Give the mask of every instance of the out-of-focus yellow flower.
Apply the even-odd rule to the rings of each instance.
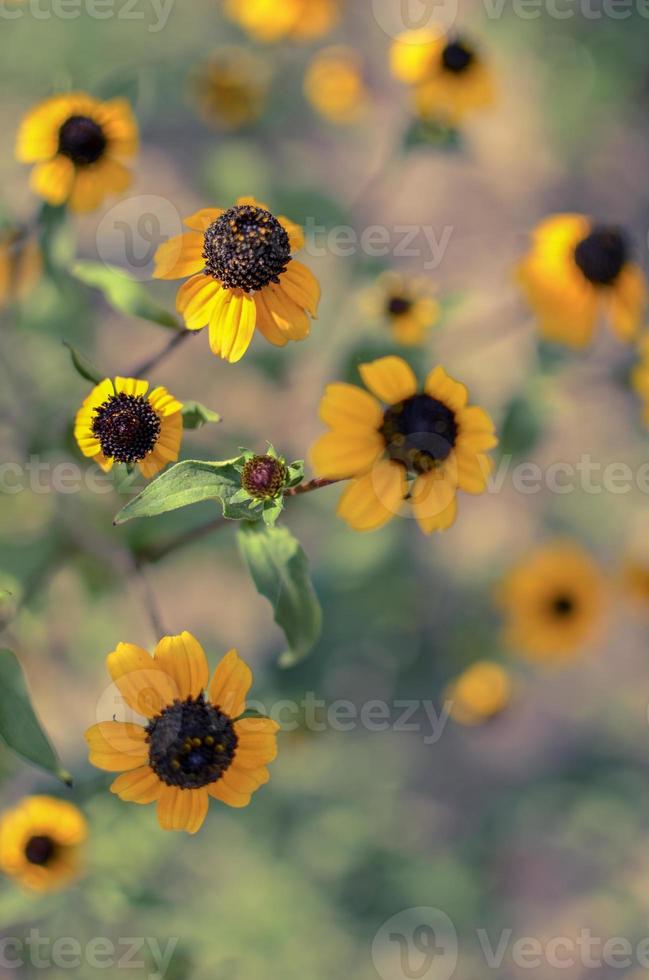
[[[42,253],[36,237],[32,235],[26,235],[20,229],[10,228],[0,232],[0,308],[6,307],[14,301],[24,299],[40,279],[42,274]]]
[[[603,625],[606,592],[602,574],[592,558],[579,547],[569,542],[560,541],[540,547],[510,572],[497,591],[496,600],[506,616],[505,639],[508,645],[530,659],[549,662],[561,662],[577,654],[589,643],[596,639]]]
[[[649,425],[649,334],[643,338],[638,347],[640,356],[640,359],[631,372],[631,382],[633,387],[643,401],[643,420],[646,425]]]
[[[96,386],[84,401],[76,416],[74,430],[75,439],[84,456],[91,458],[107,473],[116,461],[132,466],[137,464],[144,477],[151,478],[169,463],[177,461],[183,432],[182,405],[161,385],[148,393],[149,382],[141,380],[117,377],[113,380],[106,379]]]
[[[269,84],[269,71],[266,62],[247,50],[239,47],[229,46],[218,49],[200,69],[192,80],[192,91],[203,118],[210,123],[215,123],[229,129],[236,129],[255,121],[262,115]]]
[[[620,582],[623,593],[629,597],[645,605],[649,605],[649,561],[645,562],[639,559],[630,557],[624,563],[621,571]]]
[[[440,306],[432,294],[432,285],[428,280],[421,278],[406,277],[396,272],[385,272],[378,279],[375,285],[364,293],[361,299],[362,310],[369,316],[384,323],[388,323],[397,342],[404,345],[417,345],[423,342],[430,328],[436,324],[440,315]]]
[[[163,829],[197,833],[204,821],[211,798],[236,808],[248,806],[252,794],[269,780],[267,765],[276,758],[278,724],[267,717],[242,717],[253,678],[249,666],[231,649],[220,661],[210,683],[206,656],[201,645],[189,632],[160,639],[153,656],[134,644],[121,643],[107,657],[108,670],[130,710],[148,720],[147,726],[119,721],[103,721],[86,731],[91,763],[103,770],[123,773],[111,784],[111,791],[124,801],[142,804],[157,803],[158,822]]]
[[[458,489],[476,495],[484,492],[493,463],[484,453],[498,444],[492,421],[482,408],[467,405],[467,387],[448,376],[440,365],[428,373],[421,393],[413,370],[403,359],[390,355],[359,366],[360,375],[370,393],[347,383],[328,384],[320,406],[320,417],[332,430],[317,440],[311,451],[311,461],[317,476],[327,479],[351,479],[338,504],[338,513],[354,531],[372,531],[384,525],[403,510],[406,500],[423,533],[446,530],[456,521]]]
[[[17,879],[26,888],[38,892],[53,891],[64,887],[77,877],[80,871],[80,846],[87,838],[87,826],[85,818],[78,808],[71,803],[47,796],[25,797],[16,807],[5,812],[0,819],[0,871]]]
[[[310,103],[317,112],[331,122],[345,125],[354,123],[361,117],[367,106],[369,98],[359,58],[352,49],[343,47],[332,47],[320,51],[312,60],[305,75],[304,86],[305,95]]]
[[[73,211],[84,212],[94,210],[108,194],[123,192],[131,183],[131,174],[121,161],[136,154],[138,144],[138,129],[129,104],[121,98],[102,103],[81,91],[49,98],[32,109],[22,121],[17,137],[16,154],[18,161],[36,164],[31,174],[31,188],[47,202],[55,206],[68,203]]]
[[[310,41],[321,37],[330,32],[340,18],[341,0],[282,0],[281,4],[274,0],[225,0],[225,13],[257,40],[264,42],[273,42],[285,38],[298,41]]]
[[[490,105],[494,98],[494,85],[491,71],[475,49],[465,38],[448,34],[440,27],[405,32],[398,36],[392,45],[390,59],[392,73],[399,80],[414,87],[415,107],[423,119],[458,123],[468,112]]]
[[[548,217],[539,224],[533,234],[532,248],[518,267],[518,279],[531,305],[537,314],[542,335],[549,340],[561,342],[575,348],[582,348],[591,340],[599,314],[605,314],[618,338],[628,341],[635,336],[642,322],[647,302],[647,288],[644,275],[639,266],[632,261],[630,245],[625,234],[620,228],[594,224],[590,218],[577,214],[560,214]]]
[[[256,328],[272,345],[283,346],[290,340],[303,340],[310,330],[309,315],[316,319],[320,293],[318,281],[308,268],[293,257],[292,253],[305,246],[302,229],[284,216],[276,216],[253,198],[238,198],[236,205],[226,210],[217,208],[203,209],[185,219],[185,223],[191,230],[166,242],[157,249],[154,277],[172,280],[189,277],[178,291],[176,304],[188,330],[200,330],[209,326],[209,344],[214,354],[230,362],[236,362],[246,354]]]
[[[489,661],[481,661],[473,664],[449,684],[445,693],[445,701],[451,703],[450,713],[455,720],[463,724],[473,726],[486,722],[504,711],[510,703],[512,695],[512,683],[509,673],[499,664]]]

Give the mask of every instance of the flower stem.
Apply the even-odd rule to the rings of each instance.
[[[178,331],[165,346],[156,354],[131,369],[130,376],[135,378],[139,378],[147,374],[164,360],[189,337],[192,336],[192,331],[184,330]]]

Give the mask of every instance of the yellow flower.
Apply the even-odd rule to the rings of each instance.
[[[643,420],[646,425],[649,425],[649,336],[645,336],[639,344],[638,348],[640,356],[640,361],[633,369],[631,373],[631,384],[644,403],[643,408]]]
[[[255,121],[261,116],[268,88],[268,73],[266,64],[250,52],[242,48],[232,46],[218,49],[194,78],[192,88],[203,118],[210,123],[216,123],[228,129],[236,129]]]
[[[234,807],[245,807],[256,790],[270,779],[267,766],[277,755],[276,736],[279,726],[271,719],[260,717],[241,718],[246,706],[245,700],[252,682],[252,672],[234,649],[226,653],[215,670],[206,700],[204,692],[209,682],[207,661],[202,647],[189,632],[160,639],[153,656],[133,644],[120,643],[107,659],[107,668],[129,709],[148,720],[146,726],[110,720],[93,726],[86,734],[92,764],[103,770],[123,773],[111,784],[111,791],[125,801],[143,804],[157,802],[158,820],[162,829],[198,832],[205,818],[210,797]]]
[[[84,456],[93,458],[104,471],[109,472],[115,462],[139,466],[141,473],[147,478],[152,477],[166,465],[177,460],[183,432],[182,405],[163,387],[157,387],[147,395],[149,385],[147,381],[117,377],[113,380],[106,379],[96,386],[84,401],[76,416],[74,431],[75,438]]]
[[[386,272],[379,277],[375,287],[367,291],[363,298],[363,307],[367,314],[388,323],[397,342],[404,345],[419,345],[424,341],[429,329],[435,325],[440,315],[440,305],[434,298],[429,280],[405,277],[395,272]]]
[[[400,511],[406,497],[423,533],[450,528],[456,517],[456,489],[475,494],[484,492],[492,463],[484,452],[497,444],[492,421],[483,409],[467,405],[468,394],[465,386],[449,377],[441,366],[434,368],[426,377],[423,393],[419,393],[415,374],[405,361],[395,356],[388,356],[359,366],[361,377],[371,394],[354,385],[338,383],[328,385],[320,406],[320,417],[332,429],[312,446],[311,461],[317,476],[328,479],[352,479],[339,501],[338,513],[354,530],[367,531],[381,527]]]
[[[14,808],[5,812],[0,818],[0,871],[17,879],[20,884],[31,890],[42,892],[56,890],[70,883],[80,873],[80,846],[87,838],[87,825],[83,814],[71,803],[47,796],[33,796],[25,798]]]
[[[621,573],[621,586],[624,594],[642,604],[646,605],[649,601],[649,563],[637,558],[629,557],[624,564]]]
[[[306,72],[304,83],[304,92],[309,102],[318,113],[331,122],[344,125],[356,122],[362,115],[367,106],[368,94],[359,60],[352,48],[332,47],[319,52],[312,60]]]
[[[303,231],[297,225],[282,216],[275,217],[264,205],[249,197],[242,197],[229,209],[202,209],[184,220],[191,230],[164,243],[157,250],[154,277],[171,280],[190,277],[179,289],[176,304],[188,330],[199,330],[209,325],[209,343],[213,353],[231,362],[239,361],[248,349],[256,327],[274,345],[283,346],[290,340],[300,340],[308,336],[310,328],[309,316],[316,318],[320,292],[318,282],[307,267],[291,256],[304,245]]]
[[[647,301],[647,290],[644,276],[638,265],[631,261],[629,243],[623,231],[618,228],[594,224],[589,218],[578,214],[560,214],[545,218],[535,230],[531,249],[519,266],[518,277],[529,302],[537,314],[542,335],[549,340],[562,342],[575,348],[582,348],[591,340],[598,316],[605,313],[619,339],[631,340],[641,325]]]
[[[124,191],[130,184],[131,174],[120,160],[135,155],[138,144],[138,129],[129,104],[121,98],[102,103],[81,91],[49,98],[31,110],[23,120],[19,129],[16,146],[16,158],[23,163],[36,163],[31,175],[31,189],[51,205],[61,205],[67,202],[74,211],[85,212],[95,209],[107,195]]]
[[[284,0],[279,4],[274,0],[225,0],[225,13],[257,40],[264,42],[274,42],[284,38],[300,41],[310,41],[329,33],[339,20],[340,14],[340,0]]]
[[[478,53],[467,40],[462,37],[447,35],[441,27],[403,32],[393,43],[390,56],[392,73],[399,80],[414,87],[416,108],[424,119],[439,119],[456,124],[470,111],[485,107],[493,102],[494,90],[491,72]]]
[[[466,725],[478,725],[500,714],[510,704],[512,693],[512,683],[508,672],[499,664],[488,661],[481,661],[473,664],[448,685],[444,698],[451,703],[450,715],[457,721]]]
[[[35,236],[23,234],[19,229],[9,228],[0,233],[0,309],[26,297],[42,275],[42,254]]]
[[[496,597],[506,616],[505,637],[507,644],[531,659],[552,662],[568,659],[597,637],[602,625],[605,594],[603,579],[597,566],[588,554],[570,542],[556,542],[541,547],[511,571],[499,589]]]

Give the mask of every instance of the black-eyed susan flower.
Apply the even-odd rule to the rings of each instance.
[[[149,382],[141,380],[117,377],[113,380],[106,379],[96,386],[84,401],[76,416],[74,431],[75,438],[84,456],[91,458],[107,473],[116,461],[131,467],[137,465],[145,478],[152,477],[166,465],[177,460],[183,432],[182,404],[160,386],[149,392]]]
[[[192,80],[192,93],[205,121],[229,129],[237,129],[256,121],[263,112],[269,84],[269,71],[266,63],[250,51],[239,47],[229,46],[218,49],[200,69]]]
[[[283,346],[290,340],[302,340],[310,333],[309,315],[316,318],[320,294],[318,282],[310,270],[292,255],[304,245],[303,231],[284,216],[276,216],[253,198],[243,197],[230,209],[203,209],[184,220],[191,230],[164,243],[157,249],[154,276],[163,279],[190,278],[179,288],[176,304],[188,330],[200,330],[209,325],[209,342],[212,353],[231,362],[239,361],[248,349],[256,327],[273,345]]]
[[[143,804],[156,802],[159,823],[163,829],[198,832],[205,818],[210,797],[233,807],[246,807],[255,791],[269,780],[267,765],[277,756],[276,733],[279,727],[274,721],[260,716],[243,718],[253,672],[233,649],[220,660],[209,686],[208,664],[202,647],[189,632],[161,639],[152,656],[134,644],[120,643],[107,659],[107,667],[128,708],[146,719],[145,725],[116,721],[100,722],[85,734],[90,748],[90,761],[101,770],[123,773],[111,784],[111,791],[125,801]]]
[[[424,534],[447,529],[456,521],[456,490],[479,494],[485,490],[492,462],[484,453],[497,444],[492,421],[482,408],[467,405],[467,387],[448,376],[440,365],[428,374],[421,393],[411,367],[400,357],[388,356],[359,366],[360,376],[371,394],[354,385],[338,383],[328,385],[320,406],[320,417],[332,430],[317,441],[311,451],[312,466],[320,478],[352,480],[339,501],[338,513],[354,530],[367,531],[381,527],[401,510],[406,498]]]
[[[16,807],[4,812],[0,818],[0,871],[14,878],[22,885],[31,890],[42,892],[55,890],[66,886],[79,875],[81,868],[81,858],[80,849],[87,836],[87,823],[81,811],[71,803],[47,796],[33,796],[22,799]]]
[[[624,231],[617,227],[595,224],[590,218],[577,214],[557,214],[543,220],[534,231],[531,249],[518,267],[518,278],[530,304],[537,314],[542,335],[549,340],[561,342],[575,348],[582,348],[591,340],[599,314],[605,314],[617,336],[627,341],[633,338],[641,325],[647,301],[647,290],[645,278],[639,266],[632,260],[630,243]]]
[[[264,42],[274,42],[285,38],[298,41],[310,41],[329,33],[339,20],[341,0],[284,0],[280,5],[273,0],[248,0],[244,3],[239,0],[225,0],[225,13],[257,40]]]
[[[462,36],[448,34],[440,27],[403,32],[395,40],[391,49],[391,69],[394,76],[401,81],[414,87],[415,106],[422,118],[457,123],[469,112],[487,106],[493,102],[494,90],[491,70],[471,42]]]
[[[406,277],[395,272],[386,272],[381,275],[374,287],[367,291],[362,298],[362,304],[365,312],[373,318],[389,325],[395,340],[402,345],[417,345],[423,342],[430,328],[436,324],[440,315],[440,307],[433,295],[432,286],[428,280],[421,278]]]
[[[42,255],[40,247],[34,235],[25,235],[20,229],[11,228],[0,231],[0,309],[27,296],[42,276]]]
[[[449,684],[445,693],[445,699],[450,705],[450,715],[458,722],[465,725],[475,726],[490,720],[503,712],[509,705],[512,695],[512,682],[508,671],[500,664],[490,661],[480,661],[471,665]]]
[[[49,98],[30,111],[22,121],[17,137],[16,155],[19,162],[36,164],[31,175],[32,190],[53,206],[68,203],[72,210],[82,212],[92,211],[109,195],[123,192],[131,183],[131,174],[122,161],[136,154],[138,143],[138,129],[128,101],[118,99],[102,102],[82,92],[75,92]]]
[[[560,541],[540,547],[511,571],[497,591],[496,599],[505,616],[505,639],[508,645],[525,656],[539,661],[558,662],[572,657],[597,638],[602,627],[606,594],[603,578],[598,567],[589,554],[573,543]]]
[[[332,47],[321,51],[312,59],[305,74],[304,85],[305,96],[314,109],[328,121],[338,124],[347,125],[357,122],[367,108],[369,96],[359,58],[355,51],[346,47]]]

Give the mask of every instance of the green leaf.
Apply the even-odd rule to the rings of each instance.
[[[72,779],[69,773],[63,769],[56,753],[41,726],[32,707],[29,693],[22,669],[15,655],[9,649],[1,649],[0,654],[0,736],[11,750],[29,762],[51,773],[68,785],[72,785]]]
[[[222,420],[220,415],[216,412],[195,401],[189,401],[184,403],[182,412],[184,429],[199,429],[204,425],[210,423],[218,423]]]
[[[55,207],[45,203],[40,210],[39,216],[40,242],[43,255],[45,268],[47,272],[56,277],[61,270],[67,269],[74,260],[76,249],[76,242],[73,228],[68,219],[68,214],[65,205]]]
[[[238,457],[232,460],[216,462],[198,461],[184,461],[176,464],[153,481],[135,498],[119,511],[114,520],[114,524],[121,525],[134,518],[151,517],[207,500],[218,500],[222,505],[224,517],[235,520],[250,520],[250,513],[246,504],[232,500],[241,488],[241,476],[235,465],[240,461]]]
[[[69,350],[73,365],[81,377],[95,384],[98,384],[106,378],[93,363],[77,350],[67,341],[63,341],[64,346]]]
[[[286,667],[296,664],[310,653],[321,633],[322,621],[321,608],[310,578],[308,559],[298,540],[284,527],[268,527],[261,523],[247,523],[240,528],[238,535],[240,550],[259,593],[268,599],[273,607],[275,620],[284,632],[289,647],[280,657],[279,664]]]
[[[131,316],[136,316],[177,331],[181,329],[177,319],[154,301],[139,282],[122,269],[96,262],[83,261],[75,263],[72,269],[72,274],[86,285],[101,291],[109,305],[119,312]]]
[[[523,397],[515,397],[507,407],[501,429],[499,448],[500,456],[519,458],[527,456],[536,446],[542,434],[543,428],[543,418],[539,407],[533,400]]]
[[[426,147],[446,151],[456,152],[462,148],[461,138],[458,130],[440,121],[432,121],[415,120],[406,134],[403,145],[406,150],[419,147]]]

